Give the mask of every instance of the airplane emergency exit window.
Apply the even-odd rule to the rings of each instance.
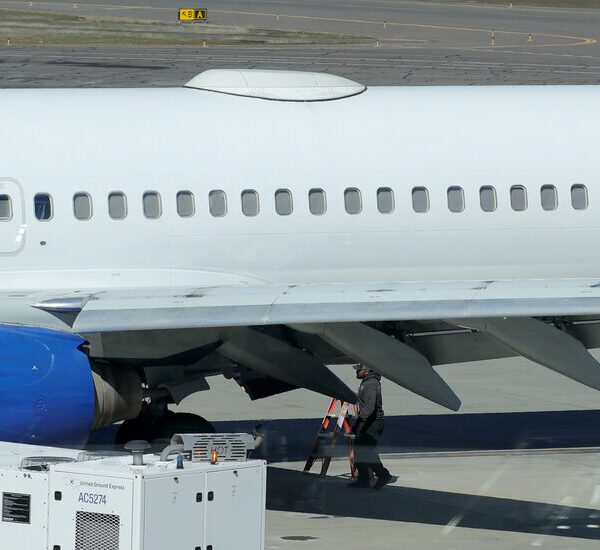
[[[382,187],[377,190],[377,205],[379,213],[385,214],[393,212],[395,207],[393,190],[386,187]]]
[[[286,189],[279,189],[275,191],[275,207],[277,214],[285,216],[285,215],[289,215],[292,213],[293,209],[292,195],[290,191]]]
[[[44,193],[40,193],[35,195],[34,200],[34,204],[35,216],[37,220],[44,221],[49,221],[52,217],[52,200],[49,194]]]
[[[258,194],[255,190],[247,189],[242,191],[241,197],[242,207],[242,213],[247,216],[254,216],[258,215],[259,211],[259,199]]]
[[[344,192],[344,197],[345,209],[347,213],[352,215],[359,214],[362,210],[362,204],[361,195],[360,191],[356,188],[347,188]]]
[[[480,205],[481,209],[485,212],[492,212],[496,210],[497,206],[496,192],[494,187],[490,186],[482,186],[480,189]]]
[[[325,190],[317,188],[309,189],[309,209],[312,215],[321,215],[325,214],[327,208]]]
[[[578,210],[582,210],[588,208],[588,197],[587,190],[586,186],[580,184],[576,184],[571,187],[571,199],[573,208]]]
[[[75,218],[79,220],[89,220],[92,216],[92,201],[90,195],[86,193],[76,193],[73,198],[73,206]]]
[[[412,200],[413,210],[418,213],[426,213],[429,209],[429,198],[427,189],[423,187],[414,187],[412,190]]]
[[[109,194],[108,200],[109,214],[112,219],[118,220],[125,219],[127,215],[127,200],[125,195],[121,192],[113,192]]]
[[[450,211],[455,213],[459,213],[463,211],[465,207],[464,192],[462,188],[457,186],[453,186],[447,189],[447,195],[448,207]]]
[[[548,211],[555,210],[558,205],[558,199],[557,192],[556,188],[552,185],[543,185],[540,191],[541,205],[544,210]]]
[[[220,190],[212,190],[209,194],[209,209],[212,216],[217,217],[222,217],[226,215],[227,211],[227,204],[226,195],[224,191]]]
[[[192,217],[195,212],[195,205],[194,196],[192,192],[188,191],[181,191],[176,194],[177,212],[180,217]]]
[[[12,217],[12,204],[11,197],[7,195],[0,195],[0,221],[9,221]]]
[[[517,185],[511,187],[510,192],[510,196],[511,206],[514,211],[522,211],[526,210],[527,206],[527,195],[526,190],[523,186]]]
[[[143,207],[144,217],[151,219],[156,219],[160,217],[162,213],[161,206],[161,200],[160,196],[157,192],[153,191],[148,191],[143,194]]]

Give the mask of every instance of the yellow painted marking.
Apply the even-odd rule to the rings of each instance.
[[[180,21],[193,21],[195,18],[195,10],[193,9],[179,9],[178,12],[178,17]]]

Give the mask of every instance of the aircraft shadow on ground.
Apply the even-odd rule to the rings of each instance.
[[[536,412],[391,416],[386,417],[385,432],[380,442],[380,452],[442,451],[451,450],[483,450],[567,447],[600,447],[600,410],[577,410]],[[301,460],[306,458],[320,426],[321,418],[302,419],[221,421],[213,423],[219,432],[252,432],[256,427],[266,435],[263,446],[253,456],[275,462]]]
[[[444,451],[561,448],[586,447],[600,447],[600,410],[577,410],[537,412],[386,416],[385,432],[380,442],[380,453],[401,453],[417,451]],[[266,435],[261,447],[253,453],[253,458],[261,458],[273,462],[296,461],[306,459],[320,425],[322,418],[298,418],[293,419],[213,421],[216,431],[225,433],[240,432],[252,433],[257,428]],[[118,426],[114,425],[92,432],[87,447],[91,449],[122,450],[122,446],[115,446],[114,442]],[[344,446],[338,445],[339,455],[343,456]]]
[[[270,467],[268,472],[267,505],[268,510],[305,513],[316,515],[349,517],[461,527],[591,539],[600,539],[600,529],[587,526],[600,523],[598,510],[519,500],[396,486],[388,486],[379,492],[369,489],[347,489],[348,479],[332,477],[321,478],[315,474],[306,475],[299,471]]]
[[[267,507],[271,510],[305,513],[321,517],[340,516],[437,525],[453,526],[600,540],[600,529],[587,526],[600,524],[600,510],[565,506],[561,505],[396,486],[389,486],[381,491],[361,490],[356,494],[345,486],[349,479],[331,477],[321,478],[315,474],[305,475],[298,471],[269,467]],[[565,411],[448,415],[394,416],[386,418],[386,430],[381,442],[381,451],[395,452],[565,447],[600,447],[600,410],[585,411]],[[306,459],[320,424],[321,418],[304,419],[223,421],[214,423],[218,432],[253,432],[257,425],[266,435],[263,445],[253,453],[253,458],[264,458],[272,462]],[[111,448],[114,438],[115,426],[94,432],[90,445]],[[337,447],[343,453],[344,445]]]

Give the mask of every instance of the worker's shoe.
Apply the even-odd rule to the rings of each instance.
[[[373,487],[373,489],[379,490],[392,481],[396,479],[389,472],[385,474],[384,474],[378,478]]]
[[[348,484],[347,485],[348,488],[359,489],[365,488],[366,489],[370,488],[370,484],[368,478],[367,480],[363,479],[356,479],[356,480]]]

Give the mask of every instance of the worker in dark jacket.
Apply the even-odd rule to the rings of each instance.
[[[353,430],[355,435],[354,445],[355,449],[355,461],[358,472],[358,478],[347,486],[354,488],[370,488],[370,470],[374,473],[377,478],[373,488],[380,489],[392,480],[390,473],[383,465],[377,452],[376,446],[384,428],[384,412],[382,407],[381,376],[363,364],[354,365],[356,376],[361,382],[358,392],[358,416]]]

